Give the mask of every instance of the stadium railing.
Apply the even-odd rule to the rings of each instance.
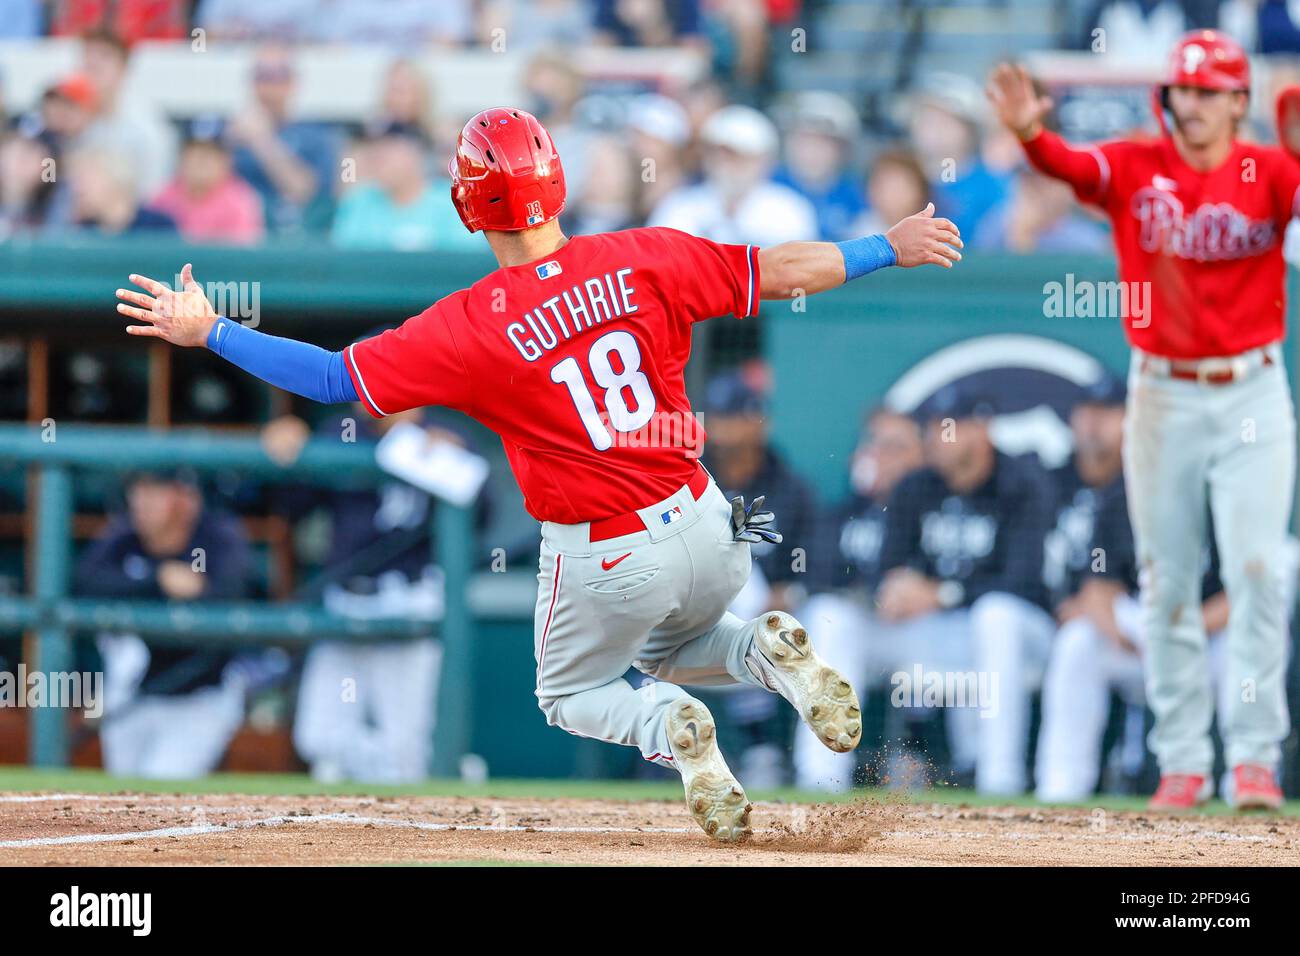
[[[371,451],[362,446],[323,440],[310,441],[295,464],[283,466],[268,458],[256,437],[235,437],[193,428],[161,432],[150,429],[64,425],[50,426],[0,424],[0,461],[31,467],[37,472],[32,593],[25,597],[0,597],[0,632],[30,631],[35,633],[36,658],[30,670],[51,673],[72,670],[74,634],[114,629],[129,630],[159,641],[243,644],[298,644],[325,639],[358,642],[427,637],[431,622],[393,619],[359,621],[334,615],[317,603],[105,601],[73,598],[70,594],[72,560],[73,473],[80,469],[119,471],[185,466],[200,472],[234,469],[247,476],[273,481],[305,480],[332,485],[344,474],[350,480],[377,481],[381,474]],[[434,560],[445,575],[445,610],[434,626],[444,646],[432,771],[435,776],[454,776],[470,739],[471,623],[468,590],[474,534],[470,511],[443,503],[433,511]],[[68,763],[70,738],[66,711],[56,707],[33,708],[30,725],[30,763],[60,767]]]

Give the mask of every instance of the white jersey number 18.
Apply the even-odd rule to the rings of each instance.
[[[653,416],[656,400],[648,379],[641,369],[641,354],[636,340],[628,331],[610,331],[594,341],[589,351],[588,364],[596,384],[605,389],[604,402],[609,428],[602,420],[578,362],[575,358],[569,357],[556,364],[551,371],[551,380],[567,387],[579,416],[596,450],[604,451],[612,447],[614,441],[610,428],[620,433],[633,432],[645,426]],[[623,396],[624,388],[630,389],[636,406],[635,411],[631,410]],[[610,360],[611,353],[618,355],[623,370],[616,372]]]

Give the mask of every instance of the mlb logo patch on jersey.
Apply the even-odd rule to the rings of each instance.
[[[661,513],[661,519],[664,525],[668,525],[682,519],[684,516],[681,506],[676,506],[669,510]]]
[[[547,279],[561,273],[562,269],[561,265],[556,261],[552,260],[544,263],[536,267],[536,271],[539,279]]]

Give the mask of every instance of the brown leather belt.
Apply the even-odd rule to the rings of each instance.
[[[1243,355],[1226,362],[1212,359],[1202,360],[1154,360],[1149,355],[1143,358],[1141,368],[1143,372],[1151,372],[1171,378],[1211,385],[1225,385],[1244,378],[1258,369],[1275,365],[1272,355],[1266,351],[1258,364],[1247,361]]]

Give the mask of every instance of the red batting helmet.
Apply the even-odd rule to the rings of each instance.
[[[456,152],[449,164],[452,200],[465,226],[472,232],[483,230],[518,231],[539,225],[556,218],[565,207],[565,179],[559,155],[548,132],[534,116],[520,109],[492,108],[479,113],[468,121],[459,135]]]
[[[1171,86],[1184,86],[1212,90],[1248,92],[1250,87],[1250,73],[1247,55],[1239,44],[1226,34],[1215,30],[1203,29],[1186,33],[1171,50],[1165,75],[1154,91],[1155,110],[1162,132],[1167,132],[1163,113],[1168,107],[1167,93]]]

